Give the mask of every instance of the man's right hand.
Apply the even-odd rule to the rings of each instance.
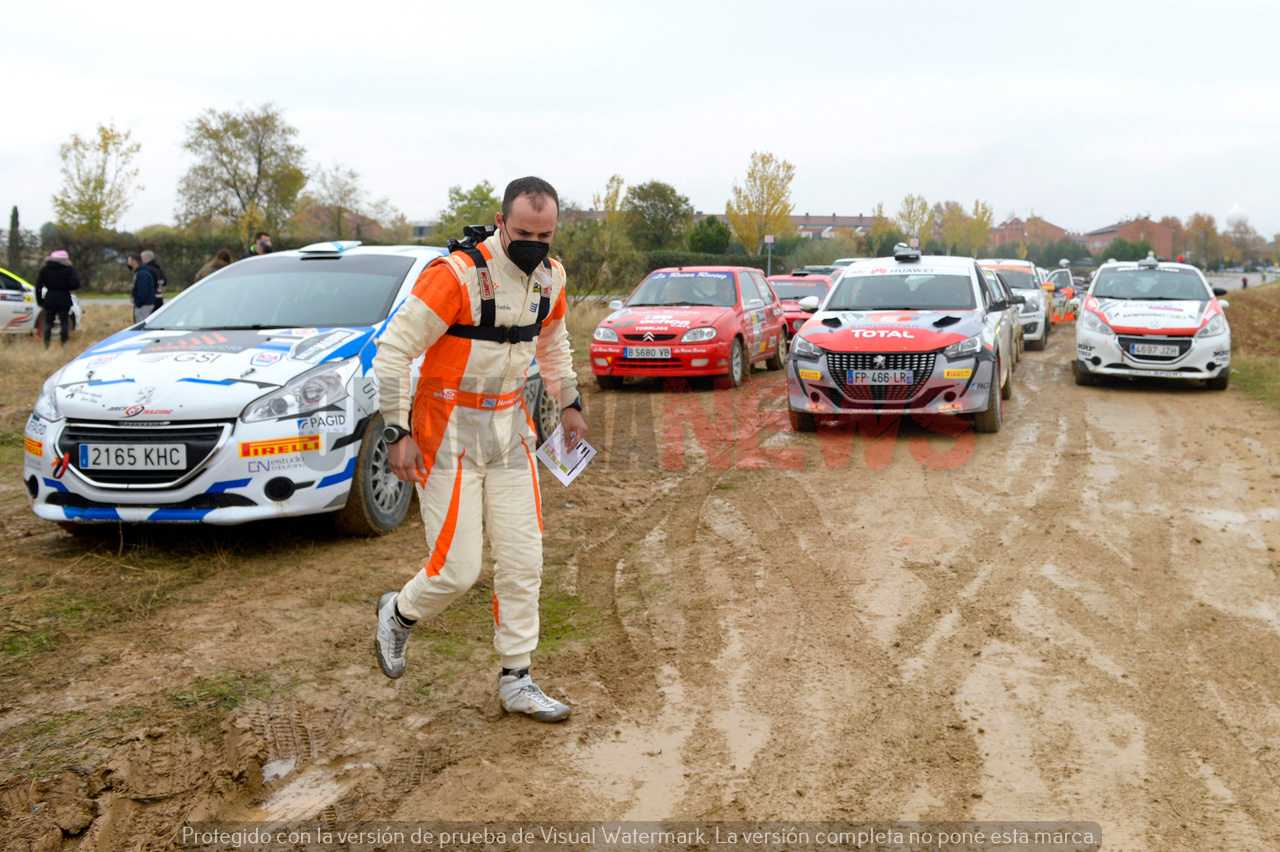
[[[393,473],[402,481],[420,484],[425,484],[427,475],[424,457],[415,440],[410,436],[405,436],[390,446],[390,463]]]

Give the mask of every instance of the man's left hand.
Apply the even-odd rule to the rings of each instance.
[[[565,408],[562,413],[561,423],[565,433],[566,449],[573,450],[586,435],[588,430],[582,414],[574,408]]]

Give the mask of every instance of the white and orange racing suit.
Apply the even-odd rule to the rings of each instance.
[[[523,400],[524,377],[536,355],[546,390],[565,407],[578,396],[566,323],[565,271],[553,260],[526,276],[505,254],[498,232],[477,246],[487,262],[488,281],[465,252],[457,251],[426,268],[382,334],[373,366],[378,380],[380,408],[386,423],[410,430],[425,459],[427,479],[416,487],[431,557],[399,593],[397,606],[404,617],[417,620],[438,614],[474,584],[480,574],[483,530],[487,528],[495,564],[493,604],[495,647],[506,669],[527,668],[538,637],[542,547],[541,505],[535,460],[536,432]],[[480,326],[483,296],[492,295],[494,324],[508,327],[537,325],[541,299],[548,298],[550,307],[537,337],[513,342],[473,339],[449,332],[450,326]],[[410,364],[425,351],[419,381],[411,399]]]

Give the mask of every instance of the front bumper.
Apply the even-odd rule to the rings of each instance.
[[[1047,317],[1041,312],[1027,314],[1018,314],[1025,340],[1041,340],[1046,336],[1048,324]]]
[[[198,523],[228,525],[263,519],[305,515],[339,509],[346,503],[367,418],[353,422],[349,412],[328,412],[324,418],[295,418],[257,423],[202,421],[198,428],[223,428],[222,438],[203,445],[188,444],[191,471],[144,481],[147,477],[82,470],[75,456],[78,443],[87,434],[106,435],[115,423],[51,422],[32,417],[27,424],[23,476],[36,515],[49,521]],[[95,437],[94,441],[143,445],[156,440],[144,426],[130,441],[130,429],[119,428],[115,439]],[[196,424],[179,424],[172,442],[181,442],[197,428]],[[59,472],[61,458],[68,452],[70,464]],[[192,453],[208,453],[197,461]]]
[[[791,410],[823,415],[894,414],[922,413],[969,414],[985,411],[992,402],[993,377],[996,365],[994,354],[985,350],[975,355],[950,360],[940,352],[885,354],[887,369],[899,369],[889,364],[908,363],[913,372],[919,370],[912,385],[872,386],[848,383],[850,359],[855,358],[854,366],[862,370],[862,359],[874,359],[879,353],[824,353],[817,359],[803,358],[792,355],[787,364],[788,401]]]
[[[617,343],[604,343],[593,341],[589,347],[591,366],[594,375],[626,377],[645,376],[681,376],[685,377],[720,376],[728,372],[732,339],[718,339],[702,344],[684,344],[664,342],[652,343],[623,342]],[[658,346],[671,348],[671,359],[630,359],[623,357],[626,347]]]
[[[1184,379],[1209,379],[1217,376],[1230,365],[1231,349],[1229,332],[1212,337],[1202,338],[1183,336],[1143,335],[1110,335],[1089,331],[1077,324],[1077,360],[1082,368],[1099,375],[1133,376]],[[1130,344],[1139,342],[1173,345],[1185,350],[1175,357],[1134,356],[1130,350]]]

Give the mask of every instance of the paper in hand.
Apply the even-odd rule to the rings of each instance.
[[[561,483],[567,486],[581,473],[596,454],[596,450],[584,440],[580,440],[576,447],[568,451],[565,446],[566,438],[562,424],[549,437],[546,442],[536,450],[536,455]]]

